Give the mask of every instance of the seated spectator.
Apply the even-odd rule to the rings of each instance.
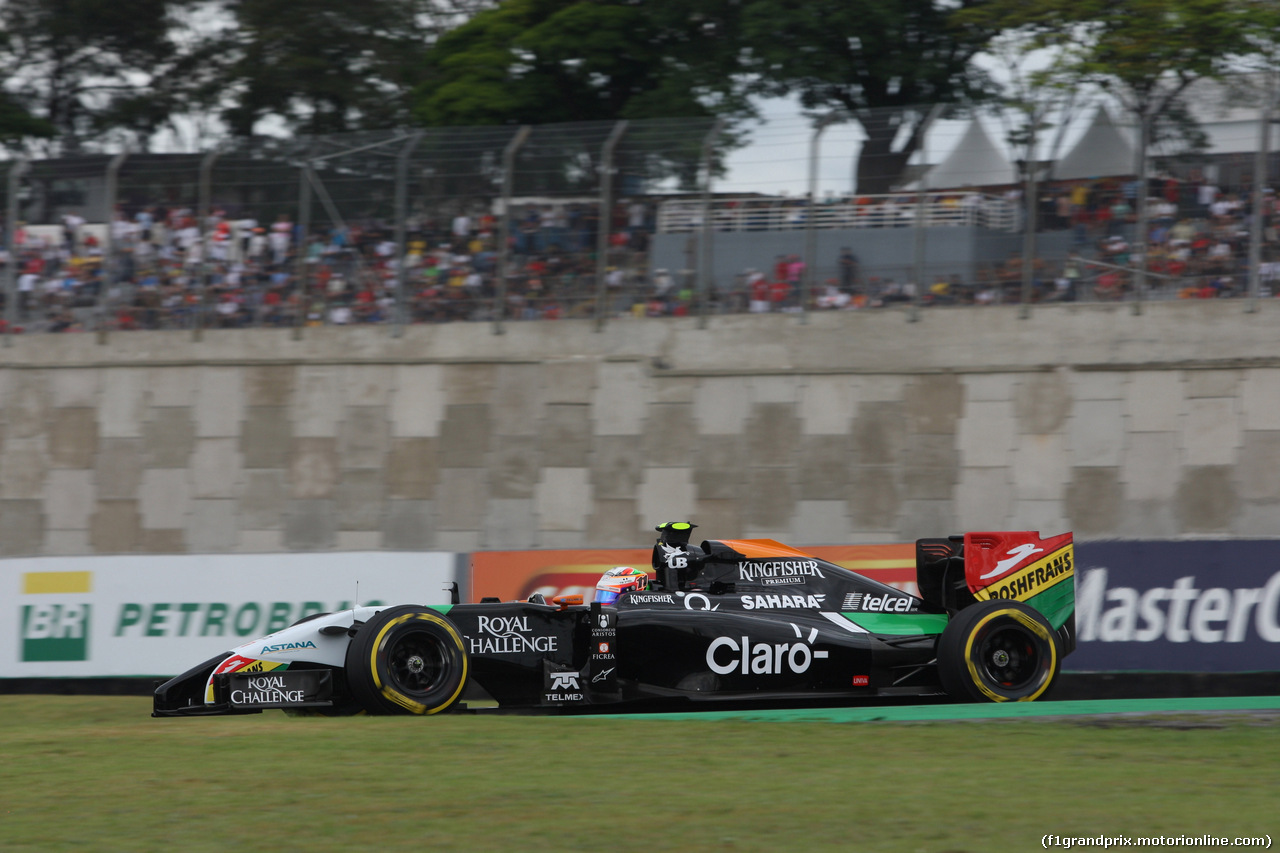
[[[1094,291],[1096,298],[1102,301],[1118,301],[1123,297],[1124,281],[1122,273],[1116,270],[1108,269],[1099,275]]]
[[[829,279],[815,298],[815,305],[818,309],[831,310],[839,310],[850,306],[851,299],[850,295],[839,288],[835,279]]]

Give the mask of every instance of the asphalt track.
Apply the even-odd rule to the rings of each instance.
[[[591,716],[659,720],[742,720],[784,722],[958,721],[967,720],[1052,717],[1067,718],[1119,715],[1153,715],[1214,712],[1280,711],[1280,696],[1253,696],[1249,697],[1207,697],[960,704],[943,704],[759,710],[709,711]]]

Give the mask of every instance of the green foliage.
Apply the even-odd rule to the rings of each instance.
[[[193,4],[193,0],[114,0],[108,4],[95,0],[30,0],[0,5],[0,25],[5,37],[0,42],[0,58],[11,70],[5,89],[16,109],[43,122],[17,134],[22,137],[49,136],[42,131],[52,127],[63,151],[77,151],[84,141],[121,122],[112,117],[122,104],[150,98],[173,83],[167,77],[184,52],[177,39],[176,13]],[[150,133],[166,116],[163,110],[140,113],[136,106],[125,109]]]
[[[585,0],[510,0],[481,13],[446,35],[425,56],[425,76],[415,92],[414,116],[427,125],[531,124],[680,116],[746,115],[747,104],[731,75],[731,46],[719,36],[731,22],[720,25],[713,14],[717,6],[732,7],[732,3],[664,3],[643,6],[624,2],[589,2]]]
[[[1248,0],[993,0],[985,5],[960,14],[964,23],[1027,33],[1027,49],[1050,48],[1059,54],[1055,72],[1064,85],[1078,87],[1091,84],[1112,95],[1133,115],[1148,143],[1172,141],[1185,152],[1204,148],[1207,138],[1181,99],[1188,87],[1198,79],[1218,77],[1239,67],[1241,60],[1259,51],[1258,35],[1275,16]]]
[[[991,0],[989,4],[962,14],[964,21],[1002,29],[1025,29],[1034,34],[1029,46],[1054,48],[1063,52],[1067,67],[1081,83],[1091,82],[1130,98],[1131,105],[1145,99],[1167,95],[1196,78],[1221,74],[1240,56],[1250,53],[1247,4],[1217,0]]]
[[[427,53],[424,79],[415,90],[414,115],[421,123],[432,126],[528,123],[524,109],[535,89],[519,72],[515,43],[521,34],[534,25],[540,4],[534,0],[517,0],[482,13],[446,35]]]
[[[889,4],[875,0],[815,0],[801,4],[777,0],[755,0],[746,6],[744,30],[750,53],[749,68],[760,75],[759,89],[769,94],[798,93],[805,107],[816,109],[841,107],[853,115],[881,107],[908,107],[981,97],[986,80],[971,67],[970,60],[992,33],[982,28],[959,29],[950,23],[960,5],[929,0],[906,0]]]
[[[508,0],[449,32],[425,55],[423,80],[415,90],[414,117],[419,123],[435,127],[503,125],[583,125],[583,130],[540,141],[538,134],[521,153],[516,176],[538,176],[545,186],[523,187],[521,191],[594,192],[599,182],[594,164],[611,123],[623,120],[692,119],[686,126],[630,130],[614,161],[621,175],[629,171],[642,180],[673,176],[682,188],[694,188],[702,141],[715,114],[731,120],[751,114],[743,87],[730,75],[732,43],[715,37],[736,27],[731,0],[710,3],[676,2],[648,5],[577,0]]]
[[[52,138],[56,129],[49,122],[34,116],[22,105],[5,93],[0,92],[0,144],[7,147],[20,148],[24,139],[32,138]]]
[[[859,122],[868,137],[858,167],[860,189],[874,192],[891,184],[918,144],[926,104],[970,104],[992,97],[994,87],[971,62],[996,34],[1016,30],[1029,34],[1028,47],[1055,47],[1072,85],[1092,83],[1109,89],[1140,114],[1172,115],[1178,92],[1197,77],[1217,75],[1242,57],[1261,57],[1268,68],[1280,57],[1280,5],[1272,0],[727,0],[369,0],[313,0],[306,4],[276,0],[27,0],[0,4],[0,58],[11,70],[0,94],[0,140],[14,146],[42,138],[56,141],[47,151],[69,153],[108,139],[131,138],[136,148],[180,117],[221,116],[235,136],[252,137],[272,117],[294,132],[319,134],[420,125],[444,127],[592,122],[661,118],[725,118],[730,136],[739,120],[752,116],[751,95],[794,95],[815,115],[841,114]]]
[[[918,141],[913,133],[903,149],[892,144],[904,126],[915,129],[924,118],[917,105],[975,99],[985,92],[984,79],[968,62],[990,33],[982,27],[954,28],[949,24],[957,5],[936,0],[813,0],[798,4],[785,0],[679,0],[642,4],[611,0],[508,0],[447,34],[426,56],[426,75],[416,91],[415,117],[428,125],[565,122],[632,118],[718,115],[732,120],[750,115],[749,94],[798,94],[804,106],[819,112],[841,111],[859,120],[871,138],[858,172],[870,191],[896,177]]]
[[[221,111],[236,136],[252,136],[258,121],[271,115],[282,119],[293,132],[331,133],[362,129],[382,129],[407,123],[414,59],[425,47],[426,34],[418,19],[423,10],[422,0],[364,0],[358,4],[342,0],[312,0],[303,7],[289,0],[240,0],[232,5],[236,26],[224,40],[225,67],[217,83],[232,99]]]

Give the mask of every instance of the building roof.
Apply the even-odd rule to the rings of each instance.
[[[1000,186],[1015,183],[1017,179],[1016,170],[1007,156],[996,147],[979,121],[975,119],[969,125],[964,134],[949,155],[940,163],[925,174],[924,179],[928,190],[955,189],[969,187]]]
[[[1071,150],[1057,162],[1052,174],[1053,180],[1075,180],[1092,178],[1129,176],[1134,174],[1135,162],[1135,147],[1114,123],[1105,107],[1100,106],[1095,114],[1092,124]]]

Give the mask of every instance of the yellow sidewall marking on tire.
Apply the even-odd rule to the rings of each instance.
[[[974,662],[972,652],[974,640],[982,627],[995,618],[1003,616],[1010,617],[1030,630],[1037,636],[1046,641],[1049,648],[1049,670],[1050,676],[1056,669],[1056,644],[1047,630],[1036,621],[1021,611],[1010,609],[996,611],[984,617],[971,629],[966,639],[964,658],[973,683],[990,699],[997,702],[1011,701],[1006,697],[1000,696],[987,687]],[[1041,686],[1034,693],[1013,701],[1032,701],[1042,695],[1049,686],[1051,678],[1046,678]]]
[[[413,713],[423,715],[434,714],[453,703],[465,686],[468,669],[468,661],[463,642],[453,625],[436,614],[429,612],[405,614],[389,621],[379,632],[372,645],[369,665],[375,687],[379,689],[383,696]],[[435,623],[444,629],[462,653],[462,676],[454,693],[445,701],[431,708],[407,697],[383,685],[378,673],[377,658],[389,630],[410,620],[419,620]]]

